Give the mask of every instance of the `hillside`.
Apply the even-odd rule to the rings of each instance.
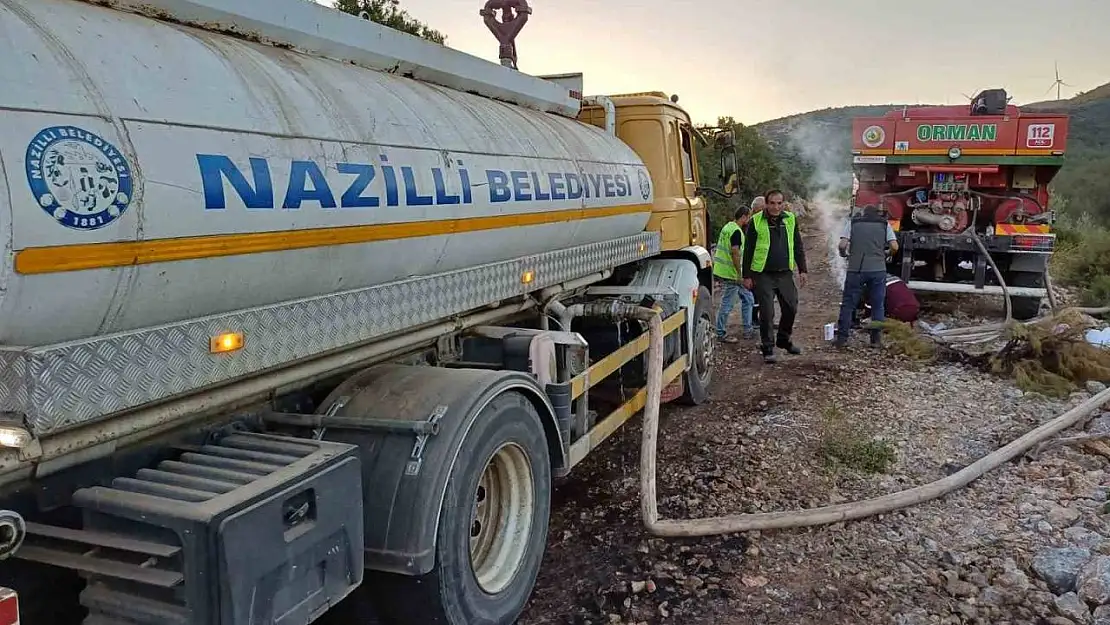
[[[1022,105],[1023,108],[1033,110],[1065,110],[1072,107],[1110,98],[1110,82],[1089,91],[1079,93],[1072,98],[1060,101],[1052,100],[1043,101]]]
[[[1069,138],[1069,161],[1055,180],[1055,191],[1066,198],[1070,211],[1077,215],[1088,213],[1102,223],[1110,224],[1110,104],[1110,83],[1066,100],[1040,102],[1023,105],[1023,109],[1068,113],[1071,119]],[[797,191],[811,195],[821,188],[842,185],[850,168],[851,121],[853,117],[879,115],[904,105],[888,104],[825,109],[764,122],[754,128],[771,144],[784,172],[793,173],[795,178],[809,179],[808,188]]]

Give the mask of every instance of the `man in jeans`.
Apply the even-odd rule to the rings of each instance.
[[[753,333],[752,316],[753,295],[739,283],[741,276],[740,269],[744,246],[744,230],[750,218],[750,209],[742,206],[735,211],[734,220],[729,222],[721,229],[714,252],[713,265],[713,275],[722,282],[723,288],[722,298],[716,321],[716,332],[718,339],[728,343],[736,343],[737,339],[727,335],[727,321],[733,307],[735,298],[739,297],[745,338],[751,338]]]
[[[836,347],[846,347],[851,329],[852,316],[865,290],[872,314],[871,319],[873,324],[885,321],[886,269],[887,246],[890,254],[897,253],[897,236],[876,205],[865,206],[860,215],[846,223],[839,242],[840,255],[847,258],[846,275],[839,318]],[[881,330],[873,327],[870,331],[871,346],[877,348],[881,346]]]
[[[745,288],[753,291],[760,310],[761,350],[765,363],[775,363],[774,348],[778,347],[795,356],[802,351],[792,341],[792,332],[798,305],[798,289],[793,275],[796,268],[800,286],[805,286],[807,277],[806,258],[796,217],[785,209],[784,193],[776,189],[763,194],[766,202],[764,210],[753,215],[746,231],[742,275]],[[777,299],[781,312],[777,332],[774,333],[774,304]]]

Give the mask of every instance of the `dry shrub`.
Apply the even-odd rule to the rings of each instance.
[[[1065,397],[1080,385],[1092,380],[1103,381],[1110,380],[1110,350],[1091,345],[1083,335],[1093,325],[1089,319],[1074,311],[1065,311],[1060,314],[1031,325],[1015,324],[1007,331],[1007,344],[990,359],[990,368],[995,373],[1013,377],[1019,388],[1055,397]]]
[[[882,329],[887,347],[892,353],[903,355],[915,361],[926,362],[934,360],[937,354],[937,345],[932,341],[923,337],[909,324],[895,320],[887,320],[882,322],[876,322],[873,327],[877,327]]]

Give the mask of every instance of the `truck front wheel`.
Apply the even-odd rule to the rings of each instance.
[[[689,405],[699,405],[709,400],[709,386],[712,377],[713,353],[716,339],[714,327],[712,295],[706,287],[700,286],[694,307],[693,316],[694,331],[689,355],[691,368],[684,374],[684,392],[680,399],[681,403]]]
[[[521,393],[508,391],[495,398],[480,412],[462,443],[448,481],[437,529],[435,569],[418,578],[384,574],[367,579],[366,583],[377,586],[378,608],[390,622],[407,625],[465,625],[473,623],[511,625],[522,611],[534,586],[545,548],[550,509],[551,461],[543,426],[534,405]]]

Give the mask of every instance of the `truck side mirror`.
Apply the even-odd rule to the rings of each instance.
[[[734,147],[723,149],[720,157],[721,175],[721,180],[728,181],[737,176],[738,176],[738,170],[737,155]]]
[[[715,132],[715,146],[720,149],[727,150],[735,147],[735,135],[733,130],[728,129]]]

